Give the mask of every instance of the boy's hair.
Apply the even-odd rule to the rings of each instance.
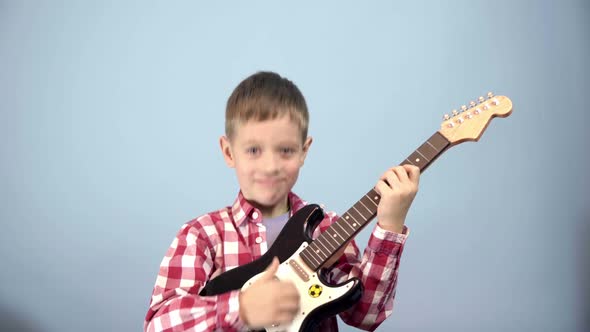
[[[231,139],[235,133],[237,126],[251,120],[260,121],[274,119],[288,114],[292,120],[299,124],[304,142],[307,137],[309,118],[306,102],[303,95],[294,83],[287,79],[273,72],[258,72],[243,80],[233,91],[227,102],[225,120],[225,132],[227,137]]]

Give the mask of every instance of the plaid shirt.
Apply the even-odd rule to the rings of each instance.
[[[226,271],[260,258],[268,249],[261,213],[246,200],[240,192],[233,205],[197,218],[183,225],[171,245],[162,261],[144,324],[144,331],[243,331],[248,329],[239,317],[238,290],[214,296],[198,296],[207,281]],[[355,242],[351,241],[337,263],[333,265],[327,279],[332,283],[339,283],[354,277],[360,278],[364,286],[363,296],[352,308],[339,314],[343,321],[350,325],[373,331],[392,312],[400,258],[408,231],[405,227],[403,234],[390,233],[376,225],[362,257]],[[339,217],[329,211],[314,232],[314,239]],[[291,192],[289,198],[291,215],[308,203]],[[338,331],[336,317],[331,317],[322,322],[321,331]]]

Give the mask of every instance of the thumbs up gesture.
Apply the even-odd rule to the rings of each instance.
[[[284,324],[292,322],[299,309],[300,296],[296,288],[292,282],[288,281],[280,281],[275,276],[279,266],[279,261],[275,256],[271,263],[257,280],[248,288],[240,293],[239,299],[240,311],[240,316],[248,327],[255,329],[272,326],[274,324]]]

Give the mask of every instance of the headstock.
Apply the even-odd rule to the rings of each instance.
[[[461,143],[465,141],[477,141],[481,136],[487,127],[492,118],[497,117],[506,117],[510,115],[512,111],[512,102],[508,97],[502,96],[494,96],[491,92],[487,94],[487,99],[483,97],[479,97],[478,102],[472,101],[469,106],[463,105],[460,111],[453,110],[451,115],[446,114],[442,123],[439,132],[453,145]]]

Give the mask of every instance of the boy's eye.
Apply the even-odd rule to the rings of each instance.
[[[283,155],[289,155],[294,153],[295,151],[295,149],[288,147],[283,147],[285,148],[281,148],[280,151]]]
[[[246,152],[249,154],[256,154],[260,152],[260,149],[257,147],[250,147],[246,149]]]

